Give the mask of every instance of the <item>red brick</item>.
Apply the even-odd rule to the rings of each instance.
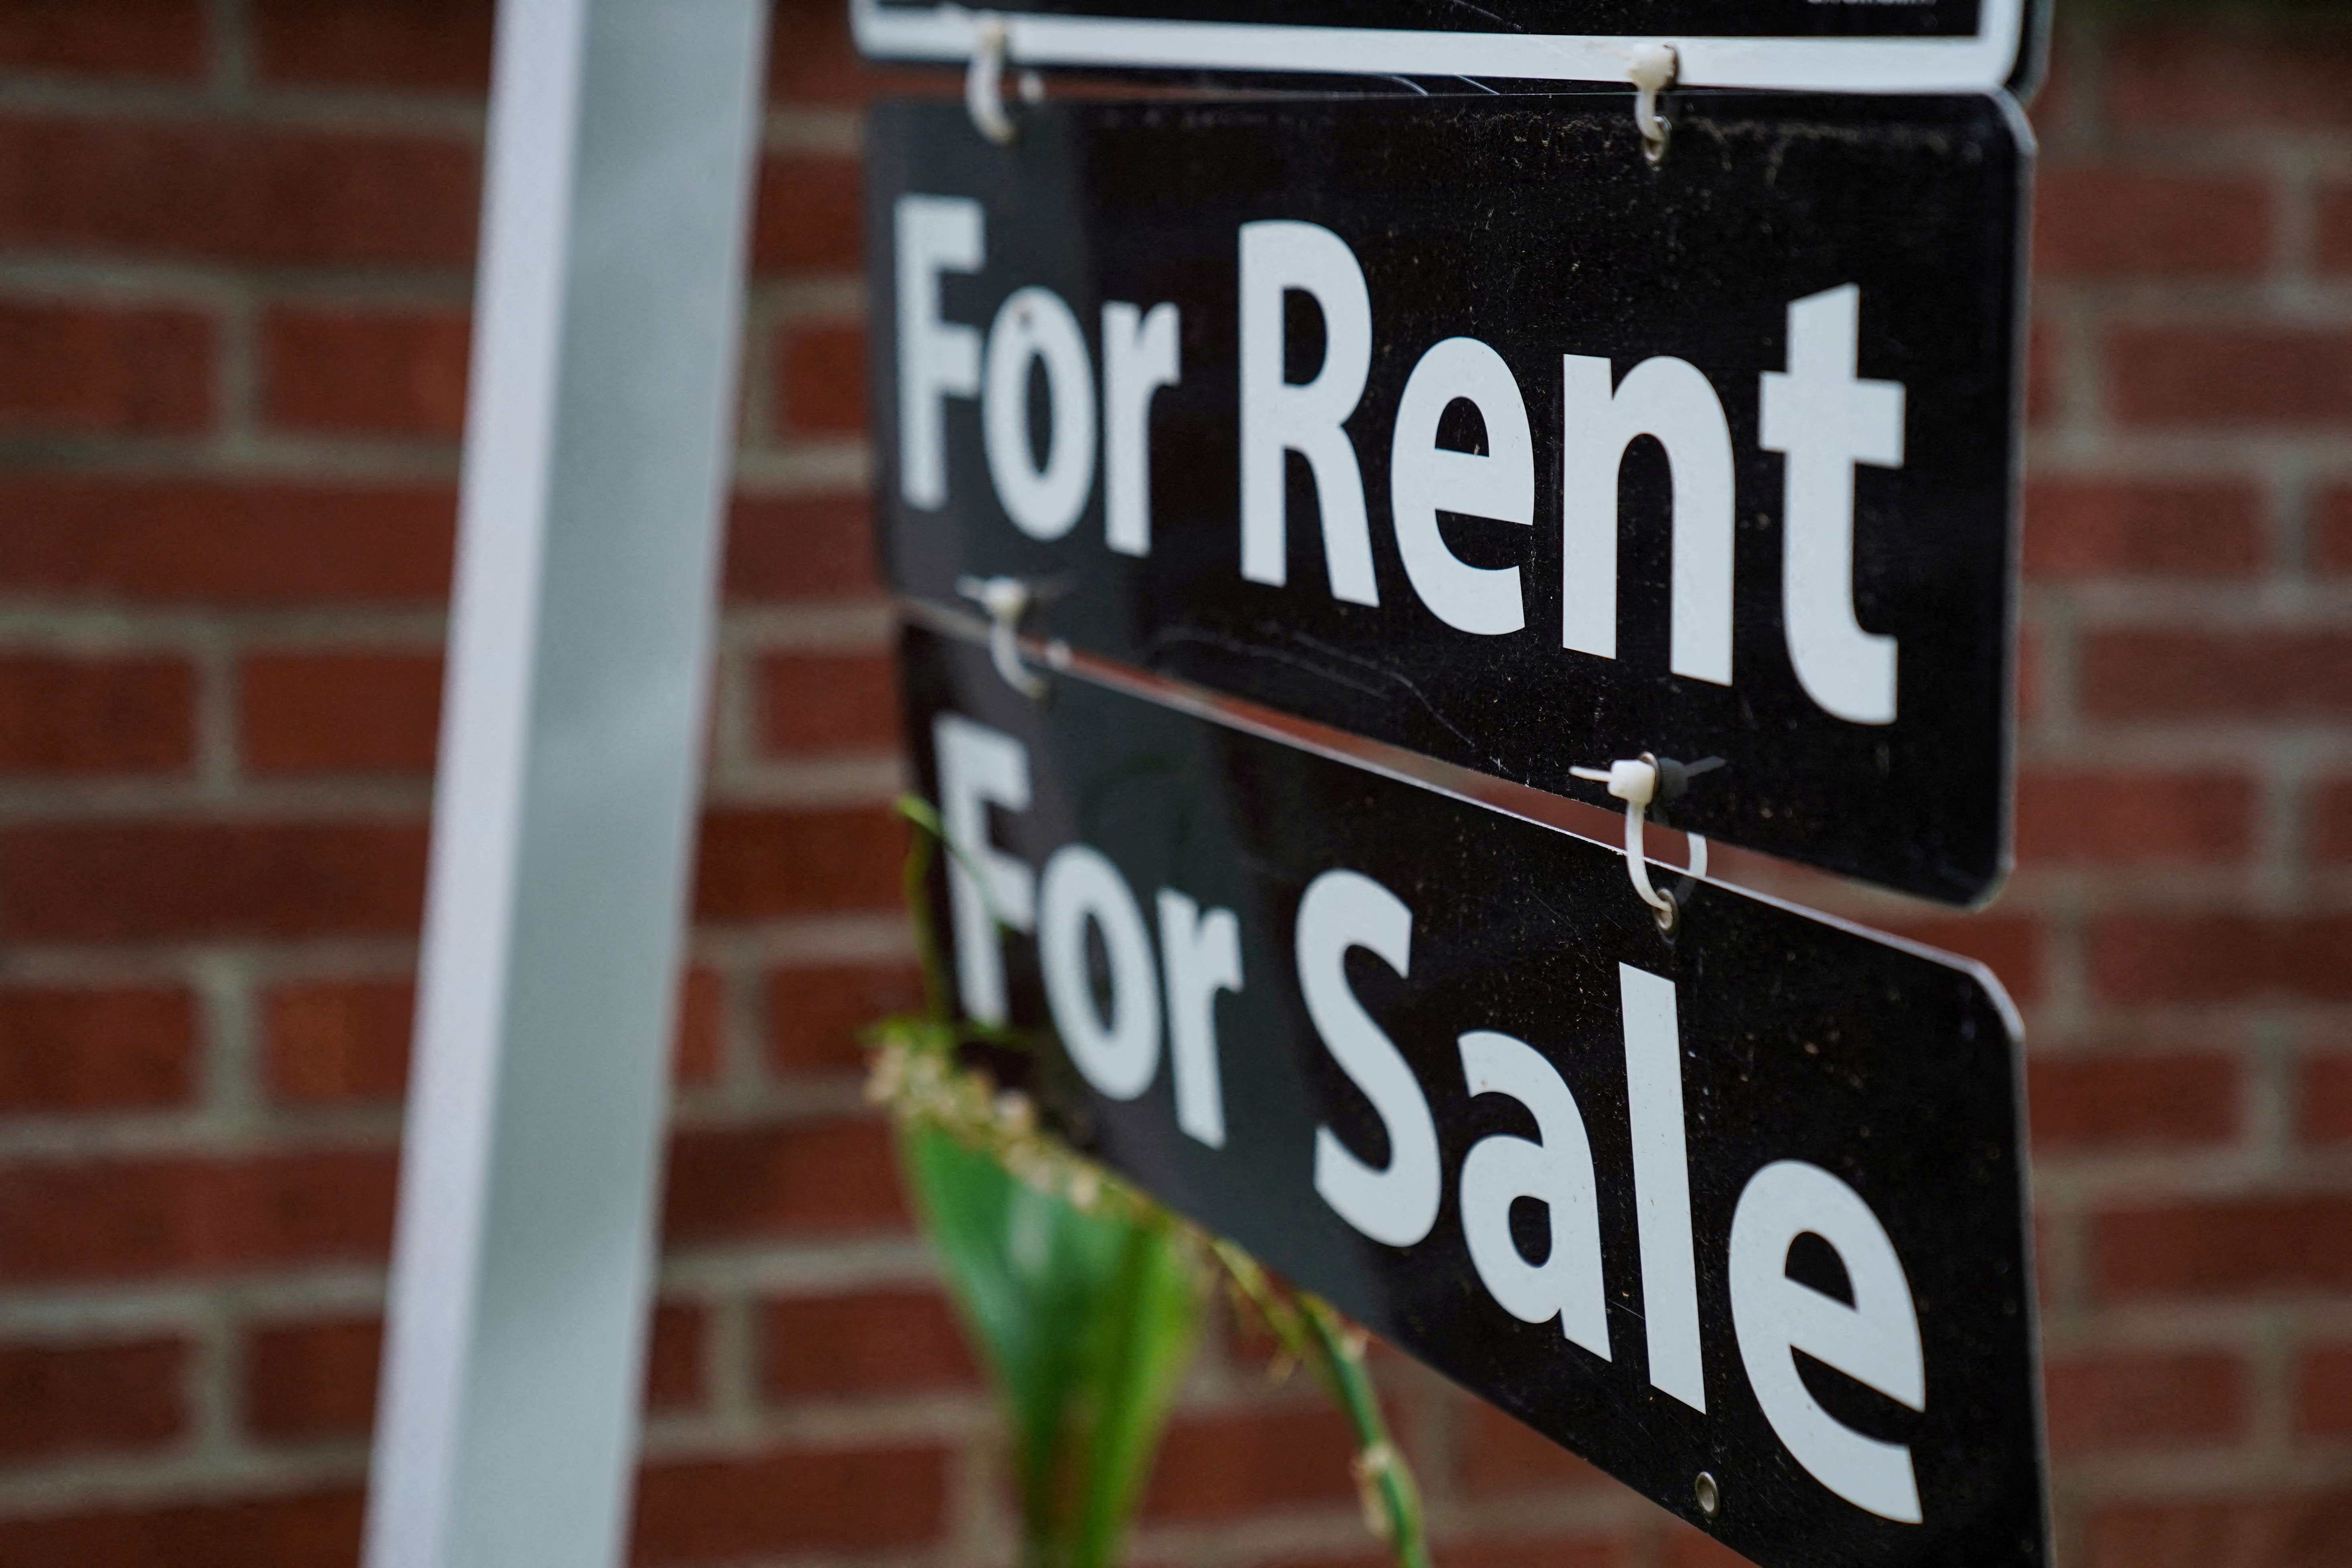
[[[2314,500],[2311,531],[2311,547],[2314,565],[2321,571],[2336,574],[2352,574],[2352,485],[2339,484],[2324,489]]]
[[[2121,1052],[2035,1058],[2027,1066],[2032,1141],[2038,1152],[2105,1152],[2119,1149],[2209,1145],[2230,1142],[2238,1135],[2242,1117],[2243,1073],[2236,1058],[2221,1054]]]
[[[2352,999],[2352,916],[2335,914],[2273,917],[2233,913],[2120,912],[2094,918],[2088,934],[2088,965],[2093,992],[2102,999],[2126,1004],[2214,1004],[2279,996],[2326,1002]]]
[[[780,0],[773,9],[769,58],[768,90],[771,99],[800,106],[848,107],[882,92],[952,97],[961,79],[951,72],[917,68],[879,68],[864,64],[857,56],[850,35],[847,8],[828,0]]]
[[[853,157],[814,154],[775,154],[765,160],[760,174],[752,230],[752,265],[757,272],[792,277],[816,274],[857,274],[862,268],[862,202],[860,167]]]
[[[2308,1193],[2151,1200],[2115,1206],[2091,1215],[2087,1238],[2088,1278],[2101,1300],[2189,1296],[2239,1298],[2278,1292],[2352,1290],[2352,1248],[2344,1244],[2352,1232],[2352,1194]]]
[[[124,435],[184,434],[205,430],[214,420],[215,331],[208,316],[180,309],[0,302],[0,429]]]
[[[2240,133],[2257,127],[2335,128],[2352,126],[2352,101],[2342,89],[2352,77],[2352,50],[2338,33],[2300,27],[2291,33],[2190,26],[2170,29],[2135,29],[2117,39],[2105,64],[2106,109],[2115,124],[2131,130],[2224,129]]]
[[[2252,1400],[2250,1371],[2241,1356],[2221,1350],[2175,1351],[2125,1351],[2053,1355],[2045,1361],[2044,1380],[2049,1439],[2053,1455],[2063,1458],[2092,1454],[2167,1451],[2231,1446],[2246,1440]]]
[[[1977,960],[1991,969],[2020,1005],[2031,1005],[2040,998],[2044,983],[2044,935],[2042,923],[2032,916],[1978,914],[1898,920],[1885,923],[1896,934]]]
[[[2324,189],[2318,194],[2315,226],[2316,262],[2320,270],[2327,272],[2352,272],[2352,184]]]
[[[2017,722],[2021,729],[2030,729],[2039,721],[2048,699],[2044,691],[2046,664],[2041,628],[2028,624],[2020,627],[2017,652]]]
[[[1608,1479],[1590,1464],[1504,1412],[1474,1398],[1459,1403],[1458,1482],[1466,1497],[1480,1500],[1528,1492],[1595,1489],[1609,1486]]]
[[[145,77],[194,78],[205,69],[208,29],[203,0],[0,0],[0,67]]]
[[[902,821],[886,808],[877,806],[802,811],[748,808],[714,810],[706,814],[699,845],[695,904],[697,919],[710,921],[740,921],[851,910],[886,910],[898,907],[906,838]]]
[[[2061,279],[2141,276],[2183,277],[2242,276],[2261,273],[2270,258],[2274,221],[2271,191],[2260,179],[2162,172],[2121,166],[2059,163],[2037,170],[2032,265],[2037,277]]]
[[[185,660],[171,657],[80,657],[0,656],[0,775],[74,775],[180,772],[191,765],[194,742],[194,678]]]
[[[1658,1556],[1660,1568],[1738,1568],[1748,1561],[1713,1537],[1679,1520],[1667,1521]]]
[[[655,1306],[646,1353],[645,1399],[648,1408],[657,1412],[675,1412],[698,1407],[708,1398],[704,1369],[710,1319],[707,1309],[690,1303],[663,1302]]]
[[[725,989],[718,973],[698,967],[690,969],[682,980],[676,1019],[672,1059],[674,1082],[684,1085],[705,1085],[717,1081],[723,1071]]]
[[[2352,1052],[2308,1056],[2299,1068],[2294,1097],[2298,1137],[2306,1143],[2324,1145],[2352,1143]]]
[[[2296,1356],[2294,1375],[2294,1426],[2298,1436],[2338,1439],[2352,1436],[2352,1343],[2305,1345]]]
[[[2030,424],[2037,426],[2054,420],[2062,411],[2065,374],[2059,330],[2046,319],[2038,317],[2032,321],[2029,331],[2026,388],[2027,417]]]
[[[925,1544],[939,1539],[947,1522],[948,1455],[941,1449],[927,1446],[848,1451],[788,1450],[744,1457],[649,1465],[639,1476],[630,1561],[647,1567],[814,1552],[850,1552]]]
[[[865,336],[861,327],[826,324],[802,324],[784,328],[778,334],[775,361],[779,395],[778,433],[786,436],[861,435],[866,428],[867,387]]]
[[[1435,1568],[1627,1568],[1638,1559],[1630,1541],[1602,1535],[1577,1534],[1532,1536],[1484,1536],[1458,1539],[1441,1539],[1433,1545]],[[1385,1568],[1395,1560],[1384,1555],[1370,1555],[1364,1562]]]
[[[2107,342],[2110,404],[2116,417],[2127,425],[2332,428],[2352,423],[2352,331],[2248,326],[2124,325],[2112,330]]]
[[[268,311],[261,325],[262,410],[270,424],[294,430],[393,436],[455,437],[462,431],[469,348],[469,324],[465,313],[449,310],[279,307]]]
[[[870,502],[862,496],[796,498],[739,497],[732,509],[724,578],[728,598],[740,602],[786,602],[877,597],[882,591],[868,519]]]
[[[94,475],[17,474],[1,476],[0,594],[153,604],[213,603],[239,605],[438,602],[447,592],[454,539],[455,496],[441,485],[366,487],[240,480],[132,479]]]
[[[430,773],[436,752],[443,661],[437,653],[336,652],[250,654],[240,668],[239,746],[246,767],[259,776],[336,773]]]
[[[889,1230],[904,1227],[907,1213],[888,1131],[880,1121],[845,1119],[772,1126],[681,1131],[670,1145],[663,1233],[671,1244],[699,1244],[828,1232]]]
[[[887,1016],[919,1009],[924,1002],[920,973],[912,963],[891,963],[774,969],[768,977],[769,1065],[779,1075],[847,1073],[860,1070],[865,1059],[858,1031]]]
[[[480,94],[489,81],[493,15],[492,0],[410,0],[396,5],[379,0],[257,0],[250,22],[257,74],[265,81],[306,85]]]
[[[2246,577],[2260,572],[2265,553],[2258,493],[2251,483],[2240,480],[2154,479],[2070,477],[2031,477],[2025,490],[2024,569],[2034,579],[2059,581],[2116,576]]]
[[[244,1157],[138,1156],[19,1163],[0,1169],[0,1252],[16,1283],[219,1273],[303,1263],[382,1260],[389,1241],[395,1161],[390,1148],[256,1154]]]
[[[365,1318],[266,1324],[248,1330],[242,1343],[244,1425],[250,1433],[266,1439],[363,1436],[369,1432],[374,1415],[383,1334],[381,1319]]]
[[[1275,1553],[1251,1560],[1250,1568],[1393,1568],[1395,1557],[1377,1550],[1309,1549]],[[1450,1553],[1433,1545],[1433,1557],[1439,1568],[1456,1568],[1457,1561],[1467,1552]],[[1156,1568],[1155,1559],[1143,1558],[1138,1568]]]
[[[2042,78],[2036,90],[2021,103],[2038,137],[2046,144],[2057,140],[2066,129],[2078,122],[2078,110],[2086,110],[2080,65],[2075,49],[2055,43],[2045,52],[2042,63]]]
[[[266,997],[265,1077],[272,1098],[288,1105],[394,1102],[404,1093],[414,1021],[414,985],[404,979],[300,981],[272,989]],[[678,1082],[698,1084],[715,1080],[719,1070],[721,990],[718,974],[698,968],[689,973],[683,986],[675,1065]]]
[[[183,770],[192,758],[194,736],[194,676],[184,660],[170,657],[79,658],[23,655],[0,658],[0,771],[22,774],[81,774]]]
[[[365,1494],[354,1486],[320,1491],[177,1503],[124,1506],[0,1521],[0,1561],[14,1568],[350,1568],[358,1557]]]
[[[2082,638],[2079,656],[2080,700],[2085,712],[2098,718],[2124,720],[2201,719],[2233,721],[2335,719],[2352,714],[2352,634],[2331,631],[2190,631],[2116,629],[2091,632]]]
[[[1153,1520],[1211,1521],[1281,1509],[1352,1504],[1357,1494],[1350,1466],[1356,1451],[1346,1424],[1336,1411],[1320,1405],[1295,1410],[1256,1410],[1180,1415],[1168,1428],[1158,1464],[1147,1489],[1142,1514]]]
[[[2308,805],[2308,853],[2320,863],[2339,866],[2352,860],[2352,776],[2320,780],[2312,786]]]
[[[900,739],[896,662],[887,653],[847,654],[788,652],[768,655],[758,663],[761,748],[772,754],[896,750]]]
[[[864,68],[852,38],[846,8],[820,0],[780,0],[772,10],[767,90],[772,99],[793,102],[837,106],[858,103],[865,95]]]
[[[0,1115],[159,1107],[188,1103],[194,1093],[197,1049],[194,998],[184,987],[163,986],[104,990],[26,987],[0,988]]]
[[[146,1449],[167,1444],[181,1435],[188,1422],[184,1387],[191,1347],[176,1338],[106,1343],[52,1345],[0,1342],[0,1461],[50,1460],[76,1453]]]
[[[415,933],[421,917],[426,832],[421,823],[374,820],[178,823],[62,822],[0,828],[0,941],[109,942]]]
[[[2345,1521],[2352,1516],[2352,1489],[2330,1491],[2279,1492],[2250,1496],[2201,1497],[2175,1490],[2150,1498],[2104,1498],[2089,1506],[2077,1560],[2086,1568],[2337,1568],[2344,1562]]]
[[[0,243],[89,253],[186,257],[275,265],[335,266],[377,264],[463,267],[471,262],[479,202],[478,147],[442,137],[20,117],[0,121]]]
[[[243,1406],[246,1427],[257,1436],[278,1441],[366,1436],[374,1420],[383,1331],[381,1318],[372,1317],[266,1323],[248,1330],[243,1342]],[[708,1316],[699,1307],[664,1302],[656,1307],[647,1363],[647,1405],[654,1410],[674,1410],[698,1403],[702,1395],[701,1359]]]
[[[2223,773],[2163,773],[2033,769],[2019,777],[2016,816],[2016,850],[2021,865],[2219,864],[2243,861],[2252,851],[2258,798],[2252,779]]]
[[[265,1077],[272,1099],[289,1104],[328,1104],[396,1100],[404,1091],[414,1012],[414,987],[407,980],[299,982],[272,989],[265,998]]]
[[[958,1322],[947,1301],[935,1291],[925,1289],[873,1290],[856,1295],[776,1300],[766,1304],[762,1312],[761,1385],[767,1399],[776,1400],[963,1388],[976,1384],[977,1371]]]

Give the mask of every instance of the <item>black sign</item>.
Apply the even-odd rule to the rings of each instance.
[[[967,1011],[1058,1037],[1068,1066],[1039,1093],[1073,1141],[1413,1353],[1769,1568],[2030,1565],[2046,1560],[2015,1016],[1978,966],[1717,885],[1699,883],[1671,937],[1633,893],[1619,851],[1066,675],[1040,706],[1012,690],[978,647],[910,629],[904,643],[908,718],[919,778],[960,849],[940,878],[955,976]]]
[[[1030,628],[1094,652],[1542,789],[1605,803],[1570,770],[1641,754],[1726,759],[1676,805],[1678,826],[1949,902],[1988,897],[2006,866],[2024,154],[2007,100],[1689,95],[1658,167],[1617,98],[1551,95],[1033,106],[1012,149],[986,142],[956,105],[885,104],[869,121],[867,157],[878,473],[888,576],[903,593],[942,604],[1000,574],[1044,584]]]
[[[1670,42],[1678,55],[1678,81],[1690,86],[1910,92],[2028,88],[2040,75],[2049,7],[2041,0],[1486,0],[1475,5],[1454,0],[1024,0],[986,12],[1006,23],[1008,55],[1022,64],[1259,72],[1602,81],[1626,80],[1630,50],[1643,42]],[[875,58],[962,61],[973,54],[982,15],[939,0],[851,0],[858,45]]]

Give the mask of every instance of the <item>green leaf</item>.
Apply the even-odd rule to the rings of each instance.
[[[917,1127],[902,1134],[901,1152],[923,1222],[943,1260],[953,1294],[1012,1418],[1027,1559],[1036,1568],[1106,1568],[1116,1557],[1197,1333],[1204,1287],[1202,1272],[1181,1232],[1167,1218],[1084,1212],[1013,1177],[997,1160],[938,1130]]]
[[[1118,1270],[1098,1314],[1087,1379],[1094,1415],[1083,1436],[1085,1463],[1070,1561],[1074,1568],[1102,1568],[1115,1562],[1128,1523],[1134,1513],[1181,1378],[1196,1342],[1204,1292],[1202,1269],[1193,1248],[1171,1223],[1159,1218],[1129,1224]]]

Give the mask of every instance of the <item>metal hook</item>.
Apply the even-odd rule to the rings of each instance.
[[[1647,43],[1634,47],[1628,58],[1628,77],[1637,90],[1633,117],[1643,142],[1645,159],[1654,166],[1665,154],[1672,124],[1657,112],[1658,93],[1674,82],[1678,72],[1678,58],[1673,46],[1662,43]]]
[[[1719,757],[1687,765],[1644,752],[1640,758],[1614,760],[1606,769],[1574,767],[1570,771],[1574,776],[1605,784],[1611,795],[1627,802],[1625,849],[1630,878],[1637,894],[1652,910],[1662,932],[1672,932],[1678,921],[1680,909],[1695,881],[1706,874],[1706,847],[1704,837],[1688,832],[1688,862],[1683,881],[1672,893],[1660,893],[1650,879],[1644,849],[1644,820],[1653,804],[1662,806],[1685,792],[1689,777],[1723,764]]]
[[[1036,597],[1029,584],[1019,578],[998,576],[982,579],[967,576],[957,579],[958,593],[980,605],[992,623],[989,645],[992,664],[1008,685],[1034,702],[1044,700],[1050,685],[1022,664],[1017,642],[1020,625]]]
[[[1011,145],[1018,137],[1018,125],[1005,108],[1002,87],[1009,58],[1009,27],[1003,16],[984,13],[975,19],[974,45],[966,77],[965,98],[968,111],[977,130],[997,145]],[[1017,79],[1017,89],[1022,101],[1034,104],[1044,98],[1044,81],[1034,71],[1023,71]]]

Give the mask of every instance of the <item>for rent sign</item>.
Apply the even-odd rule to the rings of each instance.
[[[1590,94],[1034,106],[1012,149],[985,142],[953,105],[891,104],[876,113],[868,145],[880,501],[890,577],[909,596],[951,604],[974,577],[1019,576],[1040,588],[1030,628],[1093,652],[1544,789],[1601,799],[1571,769],[1641,753],[1725,759],[1675,807],[1683,826],[1950,902],[1988,897],[2006,865],[2024,152],[2008,100],[1689,95],[1678,106],[1670,156],[1652,166],[1621,95]]]

